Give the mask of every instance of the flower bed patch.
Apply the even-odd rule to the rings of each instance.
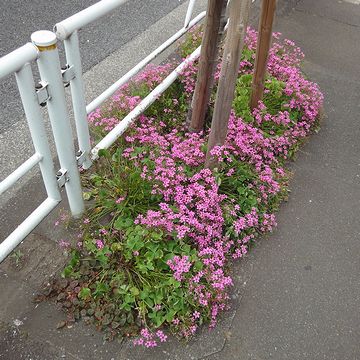
[[[276,224],[275,214],[281,201],[287,197],[289,173],[285,166],[286,160],[292,157],[305,138],[317,127],[323,97],[317,85],[305,78],[300,69],[303,53],[289,40],[280,41],[280,34],[274,34],[275,40],[270,52],[264,99],[254,111],[250,111],[249,104],[256,45],[256,32],[248,28],[236,89],[226,142],[224,146],[214,148],[213,153],[218,159],[220,165],[213,171],[203,168],[207,146],[208,128],[201,134],[187,132],[185,122],[189,103],[195,84],[197,64],[192,64],[182,75],[135,123],[109,151],[100,150],[100,158],[92,172],[83,176],[85,191],[84,197],[92,203],[80,228],[75,247],[70,250],[71,258],[63,273],[64,278],[56,283],[57,301],[67,309],[69,320],[81,319],[105,331],[107,339],[116,336],[137,336],[133,343],[152,347],[167,339],[163,329],[185,338],[192,336],[203,322],[215,327],[218,316],[227,306],[228,294],[232,281],[228,271],[231,261],[242,257],[249,251],[257,236],[271,231]],[[160,82],[172,68],[172,63],[161,66],[150,66],[133,81],[122,87],[110,101],[88,116],[95,138],[105,135]],[[181,48],[185,57],[199,44],[200,31],[192,32]],[[215,74],[215,84],[219,75],[219,67]]]

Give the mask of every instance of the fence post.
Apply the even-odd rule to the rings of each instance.
[[[211,150],[216,146],[220,146],[224,144],[227,135],[229,118],[230,116],[232,103],[234,96],[235,87],[238,74],[240,61],[244,43],[249,15],[251,2],[250,0],[231,0],[230,5],[230,14],[228,30],[226,38],[221,70],[214,110],[206,157],[205,167],[214,167],[217,162],[211,155]]]
[[[67,63],[70,67],[73,67],[74,74],[74,78],[70,80],[70,83],[74,113],[79,149],[83,157],[82,166],[84,169],[88,169],[92,163],[90,156],[91,147],[86,108],[84,85],[83,81],[81,60],[79,48],[78,34],[75,30],[64,42]]]
[[[49,98],[47,102],[47,106],[57,152],[61,168],[66,174],[67,179],[65,186],[71,212],[74,217],[80,217],[84,210],[84,204],[80,180],[80,176],[76,159],[71,127],[66,104],[64,87],[61,73],[59,57],[57,47],[57,39],[55,34],[50,31],[37,31],[31,35],[31,39],[34,44],[39,49],[39,57],[37,61],[42,81],[48,82],[49,94]]]
[[[187,28],[189,25],[193,11],[195,3],[196,0],[189,0],[189,2],[187,12],[185,18],[184,24],[184,28]]]
[[[39,106],[37,96],[35,90],[35,85],[30,64],[28,63],[15,74],[18,87],[32,139],[36,153],[40,154],[42,158],[39,165],[46,190],[48,197],[59,202],[61,201],[61,194],[57,182],[52,157],[43,122],[43,118]]]
[[[256,58],[255,62],[254,73],[252,84],[252,91],[250,103],[250,108],[253,109],[257,107],[259,101],[263,99],[264,87],[264,82],[266,71],[268,56],[272,35],[272,28],[276,5],[276,0],[262,0],[262,4],[258,35],[258,40],[256,54]]]
[[[187,118],[187,122],[190,122],[190,131],[199,132],[203,130],[206,112],[210,98],[212,86],[214,81],[213,77],[218,57],[218,46],[220,41],[221,33],[223,30],[222,25],[224,25],[225,11],[227,2],[224,0],[209,0],[206,13],[206,20],[204,33],[201,48],[201,53],[199,63],[199,67],[195,89]]]

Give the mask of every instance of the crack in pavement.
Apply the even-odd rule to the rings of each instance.
[[[207,358],[211,356],[219,353],[223,351],[228,340],[228,338],[225,333],[224,340],[224,341],[220,349],[214,351],[201,357],[202,358],[198,358],[198,360],[202,360]],[[232,328],[233,322],[237,312],[237,309],[235,309],[232,316],[231,321],[227,330],[227,332]]]
[[[350,23],[339,20],[335,18],[326,16],[324,15],[318,14],[302,9],[300,9],[294,8],[294,11],[307,15],[316,16],[320,18],[326,19],[343,25],[346,25],[357,28],[360,28],[360,25]]]

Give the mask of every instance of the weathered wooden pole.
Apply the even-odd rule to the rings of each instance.
[[[197,80],[195,89],[190,109],[188,114],[189,130],[195,132],[200,132],[204,127],[205,117],[208,104],[210,99],[214,73],[216,67],[218,55],[218,48],[225,23],[225,13],[227,1],[225,0],[208,0],[207,13],[204,33],[202,41]]]
[[[271,43],[272,35],[272,29],[274,17],[276,6],[276,0],[262,0],[262,4],[260,20],[259,24],[256,57],[254,75],[252,85],[252,93],[250,103],[251,110],[257,107],[259,101],[263,99],[264,87],[265,76],[267,67],[268,55]]]
[[[235,89],[236,82],[238,75],[239,65],[245,38],[250,9],[251,0],[231,0],[230,5],[230,14],[229,25],[226,38],[221,70],[214,111],[212,121],[211,129],[208,144],[205,167],[212,168],[216,166],[217,161],[210,153],[214,146],[220,146],[224,144],[227,135],[228,125]]]

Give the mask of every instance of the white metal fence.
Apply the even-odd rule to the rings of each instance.
[[[32,73],[30,62],[35,61],[38,57],[39,52],[35,45],[29,43],[0,59],[0,78],[4,77],[12,73],[15,73],[17,83],[34,146],[35,150],[35,154],[26,161],[4,180],[0,184],[0,195],[4,192],[36,165],[39,164],[48,197],[43,203],[28,216],[26,220],[13,231],[0,245],[0,260],[3,260],[23,239],[30,232],[52,211],[61,200],[61,197],[53,162],[39,106],[39,101],[41,92],[37,93]],[[42,83],[43,88],[46,91],[48,84]]]
[[[113,94],[118,88],[129,80],[197,23],[204,18],[205,12],[201,13],[191,21],[195,0],[190,0],[183,27],[106,90],[87,105],[85,101],[85,96],[78,36],[78,30],[95,21],[125,3],[128,0],[103,0],[55,25],[54,31],[37,31],[31,35],[32,42],[21,47],[0,59],[0,79],[14,73],[36,153],[26,161],[0,183],[0,196],[35,166],[39,165],[48,197],[0,244],[0,262],[4,260],[11,252],[58,204],[61,200],[60,187],[65,187],[71,212],[74,217],[80,217],[84,210],[79,168],[88,169],[98,156],[98,151],[111,146],[137,117],[149,107],[176,79],[189,62],[194,60],[200,55],[200,47],[172,72],[152,91],[110,132],[93,148],[91,148],[87,116]],[[47,107],[57,154],[61,169],[55,171],[54,165],[40,109],[45,103]],[[70,84],[78,144],[78,152],[74,147],[69,117],[66,106],[64,84]],[[59,40],[64,42],[67,65],[61,69],[57,46]],[[36,87],[30,64],[36,61],[39,69],[41,80]]]

